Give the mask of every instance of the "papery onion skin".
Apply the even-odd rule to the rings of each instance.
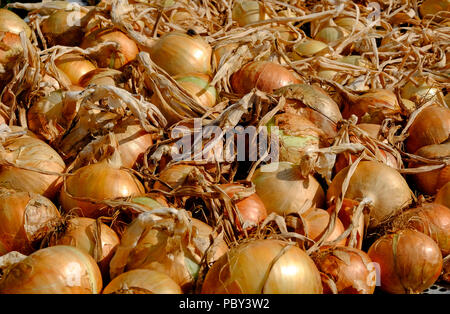
[[[15,63],[15,62],[23,53],[23,49],[21,41],[20,36],[16,34],[8,32],[0,32],[0,64],[5,68],[5,73],[1,73],[0,79],[5,79],[8,75],[7,71],[11,69]]]
[[[376,269],[370,257],[362,250],[345,246],[322,246],[318,252],[313,255],[314,261],[319,270],[324,273],[333,280],[336,286],[338,294],[373,294],[376,287]],[[325,288],[323,294],[329,294],[332,292]]]
[[[450,208],[450,182],[448,183],[447,183],[441,188],[439,190],[436,195],[435,199],[435,203],[441,204],[449,208]]]
[[[446,206],[435,203],[424,203],[417,207],[405,211],[395,219],[394,224],[395,225],[411,228],[425,234],[434,240],[438,245],[444,258],[446,256],[450,253],[450,209]]]
[[[83,32],[81,26],[73,25],[69,22],[76,18],[81,19],[87,13],[79,11],[61,10],[57,10],[41,23],[40,27],[42,32],[51,46],[57,45],[70,46],[77,46],[81,43],[83,36]]]
[[[424,17],[427,15],[433,15],[439,12],[441,12],[450,11],[450,1],[446,0],[425,0],[419,7],[419,11],[422,17]]]
[[[255,22],[261,21],[266,19],[266,14],[264,8],[258,1],[248,0],[237,0],[234,4],[232,11],[232,19],[238,23],[238,25],[242,27]]]
[[[384,291],[393,294],[419,293],[428,288],[437,280],[441,272],[443,261],[441,252],[437,244],[429,236],[417,231],[404,229],[391,234],[384,235],[375,241],[368,250],[368,254],[372,261],[379,264],[380,270],[380,288]]]
[[[210,85],[210,78],[208,75],[201,73],[188,73],[190,74],[178,75],[173,77],[196,101],[200,104],[205,107],[212,107],[216,104],[217,98],[217,92],[214,86]]]
[[[33,253],[20,262],[16,264],[4,275],[0,281],[0,294],[100,294],[102,287],[102,279],[100,271],[94,259],[89,255],[81,250],[71,246],[55,246],[41,249]]]
[[[380,162],[372,161],[361,161],[358,165],[349,182],[349,186],[344,197],[350,199],[360,201],[364,199],[372,202],[370,216],[369,228],[374,228],[393,216],[412,202],[412,193],[406,181],[398,171]],[[341,192],[343,181],[347,175],[350,165],[339,172],[333,179],[327,192],[327,200],[330,206],[340,195],[341,197]]]
[[[274,212],[281,215],[285,215],[291,213],[300,212],[308,201],[312,202],[312,206],[316,206],[320,208],[324,203],[324,192],[318,181],[311,174],[307,178],[303,178],[299,167],[289,162],[279,162],[260,167],[255,172],[251,180],[256,188],[256,192],[263,202],[266,208],[268,213]]]
[[[283,66],[277,63],[268,61],[254,61],[245,65],[231,76],[230,82],[234,92],[241,94],[249,93],[254,88],[256,88],[267,93],[271,93],[275,90],[284,86],[301,83],[301,81],[290,71]]]
[[[27,38],[30,38],[32,32],[30,28],[26,22],[15,13],[10,10],[4,8],[0,8],[0,32],[8,32],[19,35],[22,31],[26,33]]]
[[[175,76],[175,75],[191,73],[198,73],[211,74],[212,67],[211,69],[212,50],[211,46],[198,35],[189,35],[188,33],[176,32],[165,33],[150,49],[150,56],[153,61],[170,75]]]
[[[62,176],[59,176],[65,171],[66,166],[62,158],[53,148],[43,141],[34,137],[25,135],[18,138],[12,138],[3,143],[5,151],[0,153],[1,157],[21,167],[29,167],[37,170],[31,170],[21,169],[15,166],[4,165],[0,166],[0,186],[3,187],[20,191],[32,192],[41,194],[50,199],[53,199],[60,189],[62,182]],[[47,174],[41,173],[38,171],[49,171],[56,174]]]
[[[325,43],[318,40],[308,39],[303,41],[302,41],[294,45],[293,49],[295,53],[294,58],[296,59],[300,59],[310,57],[317,55],[322,54],[328,51],[329,46]]]
[[[174,164],[169,167],[162,170],[159,176],[159,180],[155,182],[153,189],[169,192],[171,189],[161,182],[161,181],[169,185],[173,189],[174,189],[184,184],[187,179],[189,174],[196,168],[193,166],[182,164]]]
[[[280,240],[265,239],[245,242],[233,248],[212,265],[207,273],[201,290],[201,294],[322,294],[323,290],[319,271],[310,257],[301,249],[293,245]]]
[[[113,279],[103,290],[102,294],[182,294],[182,291],[179,285],[167,275],[161,272],[145,269],[134,269],[121,274]]]
[[[116,86],[115,78],[123,73],[115,69],[105,68],[97,68],[85,74],[81,77],[79,81],[79,85],[85,88],[91,84],[95,85],[106,86]]]
[[[99,162],[99,163],[88,165],[78,169],[71,175],[66,178],[60,193],[60,203],[64,212],[74,212],[80,216],[92,218],[97,218],[102,215],[107,216],[109,208],[105,204],[101,204],[102,201],[115,198],[136,196],[144,194],[145,190],[141,182],[131,173],[126,170],[117,168],[110,165],[106,162]],[[87,200],[76,198],[90,198],[100,203],[94,203]]]
[[[104,68],[109,68],[118,69],[122,67],[135,59],[139,53],[139,49],[136,43],[124,33],[114,28],[101,28],[86,35],[79,47],[84,49],[97,46],[101,43],[108,42],[114,42],[118,44],[118,48],[112,47],[103,49],[95,58],[99,67]]]
[[[48,199],[40,194],[7,190],[2,190],[0,193],[0,256],[12,251],[16,251],[26,255],[32,253],[37,249],[40,242],[45,236],[52,226],[59,220],[60,214],[56,206]]]
[[[66,226],[63,232],[54,233],[49,243],[49,246],[62,245],[68,245],[76,247],[84,251],[94,258],[96,258],[95,253],[98,239],[96,235],[97,231],[96,220],[91,218],[81,217],[75,217],[70,219],[66,222]],[[97,257],[97,262],[104,278],[108,275],[109,269],[109,263],[116,249],[120,242],[120,239],[116,232],[102,222],[100,225],[101,256]]]
[[[331,215],[326,211],[322,209],[318,208],[312,208],[301,214],[305,222],[305,226],[306,236],[314,241],[319,241],[327,230],[331,219]],[[335,241],[345,230],[343,225],[341,221],[337,218],[333,229],[329,236],[323,241],[328,242]],[[336,243],[339,245],[345,245],[347,239],[345,238]]]
[[[406,140],[406,151],[410,153],[414,153],[421,147],[434,144],[440,144],[447,140],[450,134],[450,109],[436,104],[432,104],[419,113],[408,130],[408,136]]]
[[[58,70],[65,74],[73,85],[78,85],[82,76],[91,71],[97,67],[90,61],[81,55],[74,53],[69,53],[63,55],[56,60],[55,64]]]

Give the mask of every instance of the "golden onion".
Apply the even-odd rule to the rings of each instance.
[[[238,0],[234,2],[232,13],[232,19],[237,22],[239,26],[243,27],[251,23],[262,21],[267,18],[264,7],[259,1],[247,0]]]
[[[191,73],[189,74],[177,75],[173,77],[199,104],[205,107],[212,107],[216,104],[217,98],[217,92],[214,86],[210,85],[210,78],[208,75],[201,73]]]
[[[436,195],[435,199],[435,203],[441,204],[449,208],[450,208],[450,182],[449,182],[444,185],[444,186],[440,188]]]
[[[32,33],[31,29],[25,21],[19,16],[15,13],[10,10],[4,8],[0,8],[0,32],[7,32],[12,33],[18,35],[22,32],[25,32],[27,38],[30,38]]]
[[[74,19],[80,19],[87,14],[85,12],[69,10],[57,10],[41,23],[40,27],[43,34],[50,45],[78,46],[81,42],[84,34],[81,26],[73,25],[71,23],[75,22]]]
[[[82,76],[91,71],[97,67],[90,61],[80,54],[74,53],[67,53],[58,58],[55,62],[57,69],[65,75],[70,81],[74,85],[79,85],[80,80]]]

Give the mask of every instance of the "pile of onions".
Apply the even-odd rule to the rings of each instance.
[[[395,169],[388,166],[380,162],[372,161],[361,161],[357,166],[349,181],[347,190],[343,197],[358,201],[367,201],[371,202],[369,218],[370,219],[368,227],[373,228],[378,226],[407,206],[412,202],[412,192],[403,176]],[[327,200],[330,205],[339,197],[342,197],[342,188],[344,180],[347,178],[349,170],[351,166],[349,166],[340,171],[333,179],[327,192]]]
[[[256,192],[263,202],[266,208],[268,213],[274,212],[280,215],[286,215],[290,213],[298,213],[307,209],[314,205],[320,208],[324,203],[325,194],[322,188],[318,181],[311,175],[304,177],[299,166],[288,162],[280,162],[265,165],[257,169],[253,175],[251,180],[255,186]]]
[[[25,192],[20,192],[2,189],[0,192],[0,256],[12,251],[16,251],[25,254],[29,254],[36,250],[40,242],[51,228],[59,221],[60,214],[56,206],[48,199],[40,194]]]
[[[336,246],[332,247],[326,246],[322,246],[319,251],[313,255],[313,259],[320,272],[333,281],[336,289],[335,293],[342,294],[373,294],[376,286],[376,269],[369,256],[362,250],[345,246]],[[324,294],[330,294],[334,292],[328,285],[324,283]]]
[[[97,68],[93,63],[86,58],[80,54],[76,53],[67,53],[58,58],[55,62],[57,68],[61,75],[69,80],[72,85],[79,85],[80,80],[85,74]]]
[[[183,33],[178,31],[167,33],[160,37],[150,49],[150,57],[157,65],[166,71],[169,75],[174,76],[179,74],[184,75],[188,73],[196,73],[211,74],[212,48],[201,36],[193,34],[190,32]]]
[[[149,212],[142,213],[130,223],[121,238],[121,242],[110,264],[110,278],[115,278],[122,273],[134,269],[148,269],[162,272],[171,277],[184,291],[189,291],[197,278],[203,257],[209,262],[214,262],[224,254],[228,248],[225,242],[217,237],[212,227],[197,219],[189,217],[188,213],[183,209],[162,208]]]
[[[254,88],[256,88],[267,93],[271,93],[275,90],[284,86],[301,83],[299,79],[289,70],[283,66],[277,63],[269,61],[254,61],[249,63],[248,63],[231,76],[230,82],[234,92],[241,94],[249,93]]]
[[[15,263],[3,271],[3,275],[0,281],[0,294],[100,294],[103,285],[101,274],[96,262],[92,257],[83,251],[72,246],[60,245],[41,249],[24,258],[22,261]]]
[[[420,232],[413,230],[403,229],[391,234],[387,234],[377,239],[371,246],[368,251],[368,255],[374,263],[378,263],[380,270],[380,281],[382,290],[392,294],[402,294],[419,293],[428,288],[439,278],[442,269],[443,261],[441,252],[437,244],[428,236]]]
[[[227,253],[214,263],[207,273],[202,286],[202,294],[322,294],[322,286],[320,274],[312,259],[301,249],[289,242],[273,239],[266,239],[262,240],[252,240],[240,244],[230,249]]]
[[[141,182],[129,171],[120,168],[120,165],[106,159],[100,162],[84,166],[78,169],[65,178],[63,186],[60,193],[60,202],[62,209],[66,212],[72,212],[80,216],[92,218],[97,218],[103,215],[108,216],[109,207],[101,202],[112,199],[138,196],[144,194],[145,190]]]
[[[418,149],[424,146],[442,143],[448,139],[450,132],[450,109],[437,104],[433,104],[421,110],[415,118],[408,130],[408,137],[406,140],[406,151],[414,154]]]
[[[161,272],[147,269],[135,269],[123,273],[116,277],[106,286],[102,292],[102,294],[182,294],[182,291],[179,285],[167,275]]]
[[[322,209],[318,208],[312,208],[301,214],[301,215],[305,223],[304,228],[305,235],[309,238],[316,242],[320,240],[324,235],[328,231],[331,218],[331,215],[326,211]],[[338,239],[345,230],[343,225],[341,221],[337,218],[335,222],[333,230],[329,234],[324,240],[324,242],[332,242]],[[338,245],[345,245],[347,239],[343,238],[343,239],[336,243]]]
[[[441,252],[444,257],[450,254],[450,209],[446,206],[435,203],[424,203],[417,207],[407,210],[397,217],[396,218],[393,223],[398,228],[411,228],[425,234],[434,240],[438,245],[441,250]]]
[[[240,229],[246,226],[251,227],[257,225],[264,220],[267,216],[267,211],[264,204],[260,198],[255,192],[250,194],[246,189],[245,186],[238,183],[230,183],[228,184],[221,184],[220,186],[235,203],[242,221],[242,226],[239,219],[235,219],[236,226]]]
[[[439,190],[436,195],[435,202],[436,203],[441,204],[449,208],[450,208],[450,182],[448,182],[441,188]]]
[[[92,218],[78,217],[74,217],[66,220],[63,220],[52,234],[48,246],[63,245],[73,246],[84,251],[94,258],[97,262],[104,278],[107,278],[109,271],[109,263],[120,241],[119,237],[116,232],[105,224]]]
[[[6,140],[2,145],[4,149],[0,153],[0,158],[8,162],[0,166],[0,186],[3,187],[20,191],[32,192],[43,195],[51,200],[58,193],[62,183],[62,173],[66,170],[66,166],[61,156],[50,146],[27,131],[27,134],[17,137],[12,137]]]
[[[95,56],[98,66],[102,68],[109,68],[118,69],[122,67],[135,59],[139,52],[137,44],[122,31],[112,28],[101,28],[91,32],[86,35],[80,45],[81,48],[85,49],[96,46],[102,43],[109,42],[117,43],[117,47],[110,47],[102,49],[100,53]]]
[[[232,19],[238,23],[238,25],[242,27],[252,23],[265,20],[267,16],[265,12],[264,6],[257,1],[251,0],[236,0],[234,4],[232,11]]]

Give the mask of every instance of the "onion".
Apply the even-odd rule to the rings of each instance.
[[[436,203],[441,204],[449,208],[450,208],[450,182],[448,183],[447,183],[441,188],[439,190],[436,195],[435,202]]]
[[[365,25],[360,21],[362,20],[358,20],[352,17],[339,17],[335,19],[334,20],[335,24],[343,28],[349,32],[351,32],[354,30],[355,33],[364,29]]]
[[[300,166],[287,162],[279,162],[262,166],[256,170],[251,179],[256,188],[256,192],[263,202],[266,208],[268,213],[274,212],[280,215],[284,215],[301,211],[306,205],[315,206],[320,208],[324,202],[324,192],[318,181],[311,175],[305,178],[301,172]]]
[[[81,42],[84,34],[81,26],[72,25],[69,21],[73,21],[75,19],[80,19],[86,15],[86,12],[67,10],[57,10],[48,17],[48,18],[43,21],[40,26],[42,32],[51,46],[57,45],[72,46],[78,46]]]
[[[262,201],[258,195],[254,193],[247,195],[248,193],[243,185],[236,183],[230,183],[228,184],[221,184],[220,187],[226,192],[229,197],[233,199],[241,217],[244,226],[247,225],[250,227],[257,225],[264,220],[267,216],[267,211]],[[235,223],[240,230],[243,226],[241,226],[238,219]],[[246,196],[238,196],[241,192]]]
[[[346,36],[346,32],[344,32],[342,28],[335,26],[326,26],[321,29],[314,37],[315,40],[319,40],[327,44],[333,44],[331,43],[338,41],[336,40],[341,40]]]
[[[145,192],[143,185],[133,174],[106,160],[100,162],[81,167],[65,178],[63,187],[60,194],[60,202],[62,209],[66,212],[73,212],[80,216],[92,218],[96,218],[103,215],[108,215],[108,206],[101,202],[116,198],[131,197],[141,195]]]
[[[159,181],[156,181],[153,187],[154,189],[168,192],[172,190],[167,187],[168,184],[173,190],[183,185],[191,172],[195,170],[195,166],[193,166],[182,164],[174,164],[162,170],[159,175]]]
[[[434,15],[438,13],[438,12],[442,12],[441,13],[450,11],[450,1],[448,0],[425,0],[419,7],[419,11],[422,17],[424,17],[427,15]]]
[[[249,93],[254,88],[256,88],[267,93],[271,93],[275,90],[284,86],[301,83],[299,79],[290,71],[278,63],[267,61],[253,61],[245,65],[231,76],[230,82],[234,92],[241,94]]]
[[[0,79],[4,79],[5,81],[10,71],[14,65],[16,60],[23,54],[23,49],[20,37],[16,34],[7,32],[0,32],[0,65],[4,67],[5,73],[0,73]],[[3,87],[3,81],[1,85]]]
[[[109,271],[109,263],[120,241],[119,237],[114,230],[107,226],[106,224],[98,222],[95,219],[82,217],[74,217],[62,222],[53,234],[49,242],[49,246],[62,245],[70,245],[84,251],[94,258],[97,262],[101,271],[103,278],[107,278]]]
[[[425,172],[416,173],[412,176],[414,182],[419,190],[429,195],[435,195],[440,188],[450,181],[450,164],[441,168]],[[444,159],[450,156],[450,141],[443,144],[439,144],[424,146],[414,153],[416,155],[430,159]],[[423,166],[423,164],[416,162],[411,162],[409,165],[411,168],[417,166]]]
[[[417,207],[408,210],[404,212],[395,219],[394,224],[397,228],[404,228],[408,227],[423,233],[432,238],[438,245],[441,250],[441,252],[444,257],[450,254],[450,210],[448,207],[435,203],[424,203]]]
[[[294,53],[293,57],[297,60],[314,56],[321,55],[328,52],[329,50],[329,46],[325,43],[321,41],[312,39],[306,39],[294,45],[293,48]]]
[[[370,258],[366,253],[359,249],[342,246],[328,247],[330,246],[322,246],[318,252],[314,254],[313,259],[319,270],[333,280],[336,286],[338,294],[373,294],[376,286],[376,270]],[[331,291],[324,289],[324,294],[331,294]]]
[[[179,285],[167,275],[161,272],[145,269],[134,269],[121,274],[112,280],[103,290],[102,294],[182,294],[182,291]]]
[[[414,119],[408,131],[408,137],[406,140],[406,150],[410,153],[414,153],[421,147],[434,144],[440,144],[448,139],[450,132],[450,109],[436,104],[433,104],[422,110]]]
[[[20,137],[7,139],[2,145],[4,150],[0,152],[0,159],[9,162],[0,166],[0,186],[3,187],[20,191],[31,192],[39,194],[51,199],[58,193],[62,183],[62,178],[59,174],[63,173],[66,167],[64,161],[54,149],[43,141],[34,137],[28,135],[24,135]]]
[[[438,87],[426,81],[426,78],[418,77],[414,77],[418,82],[417,86],[413,81],[408,81],[401,89],[401,97],[415,102],[416,103],[424,103],[428,101],[432,100],[436,101],[443,97],[442,90]]]
[[[0,32],[7,32],[19,35],[21,31],[26,33],[27,39],[31,37],[32,32],[30,28],[26,22],[19,16],[15,13],[7,9],[0,8]]]
[[[259,1],[245,0],[238,0],[234,2],[232,13],[232,19],[237,22],[240,27],[246,26],[251,23],[262,21],[266,19],[266,15],[265,11],[264,6],[259,3]]]
[[[198,275],[202,258],[211,263],[217,260],[228,248],[224,241],[219,238],[212,240],[217,236],[211,227],[198,219],[190,218],[185,210],[178,210],[171,208],[161,208],[155,211],[142,213],[131,222],[122,236],[120,245],[110,264],[110,270],[111,278],[115,278],[122,273],[135,269],[148,269],[162,272],[169,276],[182,288],[183,292],[190,292]]]
[[[331,219],[330,214],[326,211],[322,209],[318,208],[311,208],[301,215],[305,222],[305,235],[316,242],[320,240],[327,230]],[[337,239],[345,230],[343,225],[341,221],[337,217],[334,227],[332,231],[324,241],[327,242],[331,242]],[[345,245],[346,240],[345,238],[337,243],[337,245]]]
[[[322,286],[320,274],[312,259],[302,250],[291,243],[280,240],[267,239],[263,240],[253,240],[239,244],[214,263],[207,273],[202,288],[201,294],[322,294]]]
[[[420,232],[412,230],[404,229],[391,234],[387,234],[376,240],[371,246],[368,251],[368,255],[374,263],[378,263],[380,268],[380,275],[381,289],[392,294],[419,293],[428,288],[437,280],[441,272],[443,261],[442,255],[438,246],[431,238]]]
[[[81,48],[86,49],[90,47],[94,47],[102,43],[109,42],[113,42],[117,44],[117,47],[109,47],[104,49],[95,56],[98,66],[102,68],[109,68],[118,69],[132,61],[137,57],[139,50],[135,42],[124,33],[114,28],[100,28],[86,35],[80,45]]]
[[[58,58],[55,62],[55,64],[59,71],[66,75],[70,81],[74,85],[78,85],[82,76],[91,71],[97,68],[95,65],[87,59],[81,55],[76,53],[67,53]]]
[[[58,209],[49,199],[36,193],[20,192],[2,189],[0,192],[0,256],[12,251],[17,251],[23,254],[29,254],[36,250],[40,242],[44,237],[49,229],[54,225],[60,216]]]
[[[150,49],[150,56],[153,61],[170,75],[174,76],[180,74],[196,73],[211,74],[212,50],[211,46],[198,35],[192,35],[189,33],[174,31],[163,35]]]
[[[97,294],[101,292],[102,286],[102,279],[100,271],[94,259],[89,255],[81,250],[71,246],[64,246],[60,245],[41,249],[33,253],[21,261],[6,269],[0,281],[0,294]]]
[[[398,171],[380,162],[372,161],[361,161],[357,166],[355,171],[350,179],[348,187],[344,197],[352,200],[361,201],[363,200],[371,202],[368,228],[375,228],[393,216],[412,202],[412,193],[406,181]],[[341,197],[343,182],[347,177],[350,166],[340,171],[333,179],[327,192],[327,200],[330,205],[339,197]],[[395,195],[395,197],[390,196]]]
[[[210,85],[210,78],[208,75],[200,73],[193,73],[189,74],[177,75],[173,77],[198,103],[205,107],[212,107],[216,104],[217,98],[217,92],[214,86]],[[155,100],[155,104],[159,103]]]
[[[122,74],[120,71],[108,68],[97,68],[87,73],[81,77],[79,81],[79,85],[85,88],[90,85],[104,85],[108,86],[109,85],[116,86],[116,82],[115,80],[118,76]]]

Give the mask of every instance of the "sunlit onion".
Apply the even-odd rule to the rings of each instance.
[[[2,190],[0,193],[0,256],[12,251],[17,251],[23,254],[30,254],[38,248],[40,242],[51,228],[57,221],[60,216],[58,209],[50,200],[40,194],[24,192],[18,192],[10,190]]]
[[[21,32],[25,32],[26,36],[30,39],[32,31],[28,25],[22,18],[12,11],[5,8],[0,8],[0,32],[7,32],[19,35]]]
[[[189,74],[177,75],[173,77],[198,103],[205,107],[213,107],[216,103],[218,95],[216,90],[214,86],[210,85],[210,78],[208,75],[200,73],[191,73]]]
[[[57,69],[65,74],[73,85],[78,85],[82,76],[91,71],[97,67],[91,62],[80,54],[73,53],[69,53],[61,56],[55,62]]]
[[[437,244],[428,236],[418,231],[403,229],[391,234],[385,235],[375,241],[368,250],[368,255],[374,263],[378,263],[380,271],[380,281],[382,290],[392,294],[419,293],[428,288],[437,280],[441,272],[443,261],[441,252]]]
[[[320,208],[324,202],[324,192],[318,181],[311,175],[305,178],[302,174],[300,167],[288,162],[279,162],[262,166],[256,170],[251,180],[256,188],[256,192],[263,202],[266,208],[268,213],[274,212],[281,215],[285,215],[291,213],[298,212],[305,209],[310,201],[312,206],[316,206]]]
[[[57,10],[41,23],[40,28],[46,39],[51,46],[55,45],[74,46],[78,46],[81,42],[84,34],[81,25],[76,25],[76,20],[80,20],[87,13],[77,10]]]
[[[293,244],[279,240],[266,239],[248,241],[234,247],[216,262],[212,266],[207,273],[202,288],[202,294],[322,294],[322,285],[319,271],[311,258],[302,250]]]
[[[419,11],[422,17],[424,17],[428,15],[434,15],[438,13],[438,12],[442,12],[441,13],[450,11],[450,1],[446,0],[426,0],[422,2],[422,3],[419,7]]]
[[[0,80],[7,78],[10,71],[16,62],[23,53],[23,49],[20,37],[16,34],[8,32],[0,32],[0,66],[3,66],[5,73],[0,73]],[[3,86],[3,82],[2,82],[0,86]]]
[[[97,68],[87,73],[80,78],[79,85],[83,87],[87,87],[89,85],[109,85],[116,86],[115,78],[122,74],[120,71],[108,68]]]
[[[370,219],[368,227],[372,228],[377,226],[393,216],[412,202],[412,193],[406,181],[398,171],[380,162],[372,161],[361,161],[358,165],[349,182],[348,188],[344,197],[352,200],[361,201],[363,200],[371,202]],[[341,197],[343,182],[347,176],[350,166],[340,171],[333,179],[327,192],[327,201],[331,204],[339,197]],[[395,195],[395,197],[390,196]]]
[[[367,254],[363,251],[359,249],[343,246],[330,247],[328,246],[322,246],[318,252],[314,254],[313,258],[315,263],[319,270],[333,280],[336,286],[338,294],[373,294],[376,286],[376,268]],[[332,293],[328,289],[324,289],[325,294]]]
[[[305,228],[305,235],[309,238],[315,241],[319,241],[327,231],[331,219],[330,214],[326,211],[322,209],[318,208],[312,208],[307,211],[301,215],[305,223],[304,230]],[[329,233],[328,237],[323,240],[326,242],[331,242],[337,239],[345,230],[343,225],[341,221],[337,218],[335,222],[333,230]],[[344,238],[337,243],[337,245],[345,245],[346,239]]]
[[[238,23],[238,25],[242,27],[248,24],[264,20],[266,19],[266,15],[265,11],[264,6],[257,1],[249,0],[236,0],[234,4],[232,11],[232,19]]]
[[[134,269],[121,274],[112,280],[103,290],[102,294],[182,294],[182,291],[179,285],[167,275],[161,272],[145,269]]]
[[[100,271],[94,259],[89,255],[80,249],[70,246],[64,246],[60,245],[41,249],[33,253],[21,261],[4,270],[3,276],[0,280],[0,294],[100,294],[102,287],[102,279]]]
[[[435,202],[439,204],[441,204],[449,208],[450,208],[450,182],[448,183],[447,183],[441,188],[439,190],[436,195]]]
[[[170,187],[173,189],[183,185],[191,172],[195,170],[195,166],[193,166],[182,164],[175,164],[171,166],[162,170],[159,176],[159,180],[155,182],[153,188],[157,190],[170,191]]]
[[[321,41],[312,39],[307,39],[298,43],[293,46],[294,56],[295,59],[299,59],[306,58],[327,53],[329,50],[329,46],[325,43]]]

